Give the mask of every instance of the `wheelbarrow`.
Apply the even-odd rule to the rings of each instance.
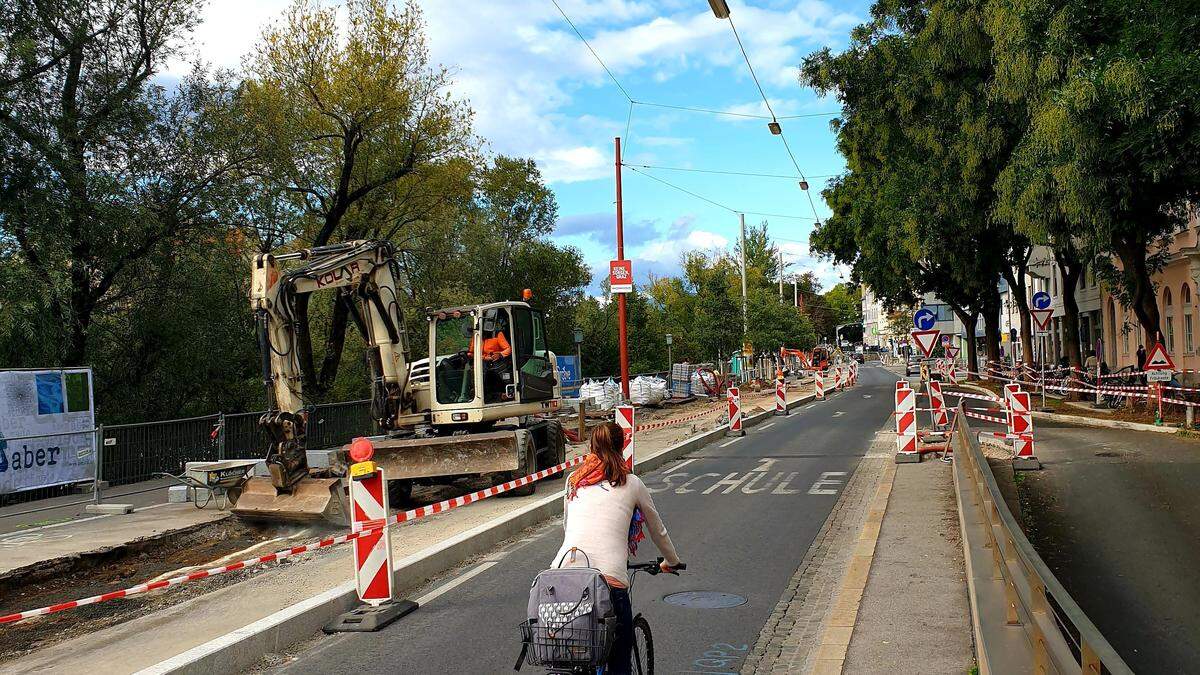
[[[252,475],[257,460],[228,460],[224,461],[206,463],[200,468],[195,468],[183,474],[157,473],[155,475],[173,480],[188,488],[189,499],[198,509],[202,509],[215,501],[217,508],[223,510],[236,503],[244,484]]]

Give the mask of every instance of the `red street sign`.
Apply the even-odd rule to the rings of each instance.
[[[945,349],[946,356],[952,359],[956,359],[960,351],[960,347],[946,346]]]
[[[1150,371],[1155,370],[1175,370],[1175,365],[1173,361],[1166,351],[1161,342],[1155,344],[1147,356],[1144,370]]]
[[[910,333],[917,345],[928,358],[937,344],[940,330],[936,329],[928,330],[917,330]]]
[[[632,261],[628,260],[612,260],[610,263],[610,285],[612,293],[628,293],[633,291]]]

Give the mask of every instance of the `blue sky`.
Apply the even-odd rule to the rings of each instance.
[[[767,130],[767,120],[719,116],[637,105],[630,119],[630,105],[549,0],[419,0],[426,14],[431,57],[456,71],[454,94],[469,99],[476,113],[475,127],[493,152],[535,157],[558,198],[560,216],[555,239],[579,247],[596,273],[593,291],[615,250],[613,137],[624,136],[626,162],[637,165],[796,175],[782,143]],[[714,18],[705,0],[558,0],[634,100],[757,114],[766,113],[726,22]],[[729,0],[731,13],[777,116],[836,112],[836,103],[799,86],[795,72],[803,56],[825,45],[841,50],[852,26],[866,18],[869,2],[823,2],[815,0]],[[680,255],[689,249],[726,249],[737,237],[737,215],[627,169],[624,175],[625,255],[634,260],[636,277],[677,273]],[[659,169],[643,171],[738,211],[786,215],[800,218],[766,217],[771,233],[780,239],[792,271],[815,271],[827,286],[839,280],[836,268],[809,255],[806,241],[813,225],[812,210],[795,180],[706,174]],[[264,25],[279,15],[288,4],[285,0],[211,0],[195,41],[201,57],[219,66],[237,67]],[[811,186],[820,218],[829,212],[818,196],[825,177],[844,170],[825,116],[782,120],[784,132]],[[747,225],[760,222],[764,216],[747,215]]]

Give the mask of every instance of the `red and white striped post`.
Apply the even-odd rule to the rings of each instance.
[[[927,383],[931,407],[931,413],[930,411],[932,426],[938,430],[943,430],[948,426],[949,421],[942,390],[942,382],[932,379]]]
[[[915,392],[909,388],[906,382],[897,382],[895,393],[895,411],[897,452],[895,458],[896,463],[920,462],[920,455],[917,448],[917,423],[915,405],[916,397]]]
[[[351,442],[349,453],[354,462],[350,468],[351,530],[355,533],[379,528],[352,541],[355,579],[358,597],[366,604],[336,618],[325,628],[327,632],[355,632],[379,630],[396,619],[416,609],[418,605],[410,601],[394,602],[393,574],[390,537],[388,491],[384,471],[371,460],[375,449],[368,439],[358,438]]]
[[[1003,404],[1005,412],[1006,424],[1011,430],[1012,424],[1011,416],[1012,412],[1012,406],[1011,399],[1012,395],[1020,391],[1020,385],[1016,383],[1009,383],[1004,385],[1003,394]]]
[[[782,373],[779,373],[776,381],[775,402],[775,409],[774,414],[778,416],[786,416],[788,413],[786,398],[786,384]]]
[[[1009,417],[1008,432],[1011,436],[1015,453],[1013,464],[1014,470],[1036,470],[1041,468],[1040,462],[1036,458],[1034,450],[1034,434],[1030,393],[1022,391],[1018,391],[1011,394],[1009,401],[1010,410]]]
[[[740,388],[731,386],[728,390],[728,424],[727,435],[734,436],[744,436],[745,432],[743,428],[742,411],[740,403]]]
[[[824,373],[818,369],[814,372],[815,394],[815,400],[825,400],[826,396],[824,382]]]
[[[622,430],[623,434],[623,457],[627,468],[632,472],[634,465],[634,444],[635,418],[635,410],[633,405],[621,405],[615,407],[615,421]]]

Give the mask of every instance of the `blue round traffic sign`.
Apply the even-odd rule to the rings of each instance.
[[[927,308],[921,308],[914,313],[913,318],[914,327],[918,330],[928,330],[932,329],[936,322],[936,314],[931,310]]]
[[[1037,291],[1032,297],[1032,304],[1034,309],[1044,310],[1049,308],[1051,304],[1051,297],[1046,291]]]

